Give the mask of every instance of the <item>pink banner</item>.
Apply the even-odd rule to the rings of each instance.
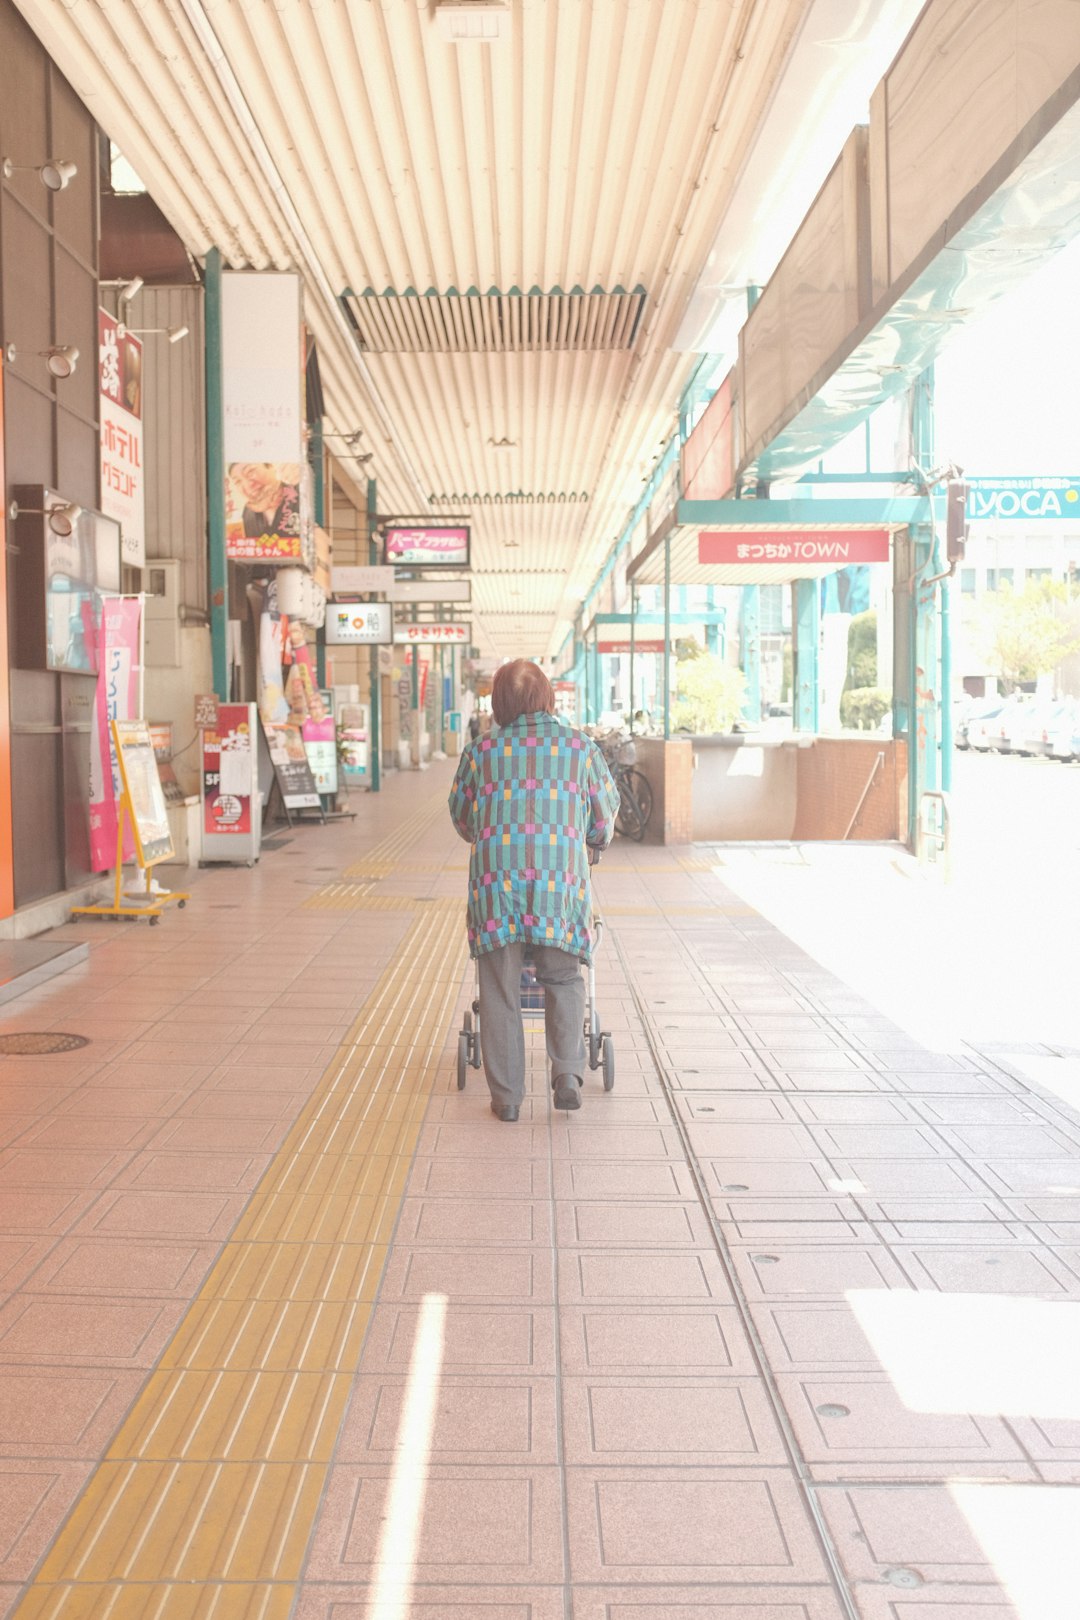
[[[109,727],[110,720],[138,718],[141,602],[131,598],[104,598],[99,634],[99,668],[91,742],[90,829],[91,869],[106,872],[115,864],[120,779]],[[129,829],[125,838],[124,859],[133,858],[134,848]]]
[[[854,563],[884,562],[889,558],[889,531],[885,529],[814,531],[745,529],[744,530],[703,531],[699,534],[698,559],[700,564],[759,563],[794,564],[800,565],[832,563],[838,569]]]

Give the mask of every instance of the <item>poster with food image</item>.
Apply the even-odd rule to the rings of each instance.
[[[231,560],[274,563],[299,562],[302,556],[300,464],[242,461],[228,464],[226,480],[226,553]]]
[[[252,799],[255,767],[253,756],[254,739],[252,735],[247,704],[220,704],[218,711],[218,726],[202,732],[202,759],[204,830],[211,834],[235,835],[248,834],[252,831]]]

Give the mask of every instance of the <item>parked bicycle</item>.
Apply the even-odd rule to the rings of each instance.
[[[653,796],[651,787],[646,776],[634,767],[636,760],[636,746],[633,738],[621,730],[596,734],[596,739],[608,763],[620,794],[620,803],[615,826],[616,832],[639,843],[643,838],[653,809]]]

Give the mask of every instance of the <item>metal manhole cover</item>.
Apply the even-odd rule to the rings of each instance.
[[[39,1033],[20,1032],[0,1036],[0,1055],[26,1056],[37,1055],[46,1055],[75,1050],[90,1045],[88,1038],[72,1034],[47,1032]]]

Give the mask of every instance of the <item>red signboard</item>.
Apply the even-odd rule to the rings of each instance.
[[[857,563],[885,562],[889,559],[889,531],[885,529],[777,531],[758,529],[701,531],[698,543],[699,564],[767,564],[800,566],[832,564],[838,569]]]
[[[630,639],[615,641],[599,641],[596,648],[600,654],[610,654],[629,655],[633,649],[634,654],[663,654],[664,648],[664,640],[650,640],[636,639],[632,649]]]

